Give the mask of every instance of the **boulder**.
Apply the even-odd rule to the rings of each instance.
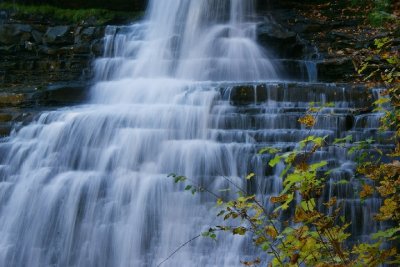
[[[43,43],[46,45],[53,45],[55,44],[60,45],[64,45],[73,44],[74,42],[73,32],[71,32],[71,27],[69,26],[56,26],[54,27],[49,27],[43,37]]]
[[[40,32],[36,30],[32,30],[32,36],[35,42],[39,44],[41,44],[43,41],[43,33]]]

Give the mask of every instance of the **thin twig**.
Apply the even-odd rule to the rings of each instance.
[[[158,267],[160,266],[167,261],[175,254],[181,249],[191,242],[195,240],[201,236],[200,234],[196,236],[187,241],[180,246],[176,249],[170,254],[168,254],[170,255],[156,266]]]

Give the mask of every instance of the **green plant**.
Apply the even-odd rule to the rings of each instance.
[[[136,19],[143,14],[140,12],[130,12],[112,11],[104,9],[68,9],[60,8],[48,5],[31,5],[17,4],[10,2],[2,2],[0,5],[0,9],[5,9],[12,10],[16,12],[20,15],[28,16],[32,14],[41,15],[57,20],[75,23],[79,23],[92,17],[96,18],[96,24],[102,24],[111,21],[115,19]]]
[[[386,22],[395,19],[391,13],[390,15],[391,7],[391,0],[376,0],[374,1],[373,2],[373,8],[369,14],[368,17],[369,22],[374,26],[380,26],[384,24]]]

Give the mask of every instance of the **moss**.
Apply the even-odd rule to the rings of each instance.
[[[105,9],[99,9],[95,8],[87,9],[74,9],[60,8],[49,5],[32,5],[16,4],[8,2],[0,3],[0,9],[7,10],[12,10],[17,13],[17,16],[22,16],[41,15],[47,17],[51,19],[58,20],[71,23],[79,23],[93,17],[94,17],[97,25],[105,24],[109,22],[118,21],[124,21],[135,20],[139,18],[143,15],[143,12],[131,12],[113,11]]]

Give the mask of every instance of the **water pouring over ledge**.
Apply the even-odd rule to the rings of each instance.
[[[0,144],[0,266],[122,266],[154,266],[180,245],[213,223],[208,211],[214,200],[184,195],[165,177],[172,172],[192,177],[212,188],[221,188],[221,181],[215,177],[223,174],[238,182],[247,171],[247,164],[243,159],[251,157],[252,144],[218,142],[210,128],[210,122],[225,112],[228,106],[220,102],[221,94],[209,81],[254,81],[278,78],[263,50],[255,43],[255,26],[252,0],[165,0],[150,2],[147,21],[120,29],[109,27],[105,39],[105,57],[95,62],[97,84],[92,89],[92,98],[88,105],[63,109],[42,114],[35,122],[14,133],[10,138]],[[164,266],[239,266],[241,256],[247,251],[241,238],[224,237],[217,244],[206,240],[197,240],[168,261]]]
[[[285,151],[292,149],[299,140],[309,135],[339,137],[351,133],[358,142],[376,133],[377,116],[363,115],[356,118],[348,113],[349,108],[359,108],[366,99],[364,90],[331,85],[315,84],[265,83],[261,81],[276,81],[277,76],[266,54],[255,42],[255,19],[251,1],[247,0],[160,0],[151,2],[145,22],[119,28],[109,27],[106,32],[104,57],[95,62],[96,83],[91,90],[92,95],[89,104],[44,113],[33,123],[21,129],[0,144],[0,266],[111,266],[156,266],[181,245],[218,222],[214,221],[214,199],[206,194],[194,196],[185,193],[166,178],[169,173],[184,175],[213,191],[229,187],[223,175],[239,186],[250,171],[255,172],[260,179],[260,190],[267,198],[278,193],[282,187],[279,168],[267,172],[264,165],[269,159],[256,154],[261,147],[276,146]],[[206,239],[195,239],[165,262],[163,266],[240,266],[240,260],[253,259],[254,253],[243,238],[220,235],[217,243]],[[330,186],[324,197],[334,194],[346,199],[344,209],[354,223],[351,230],[361,236],[370,233],[375,226],[368,221],[370,211],[363,209],[352,196],[353,184]],[[330,148],[316,154],[317,160],[326,160],[335,171],[337,180],[351,179],[353,163],[340,148]],[[312,131],[301,129],[297,121],[308,107],[307,102],[335,102],[335,107],[323,110],[317,124]],[[367,209],[376,209],[379,202],[372,199]],[[250,101],[245,105],[234,105],[238,101]]]

